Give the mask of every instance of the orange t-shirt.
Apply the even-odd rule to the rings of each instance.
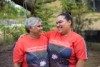
[[[17,41],[14,49],[13,56],[13,62],[15,63],[22,62],[22,66],[20,67],[49,67],[48,64],[49,66],[48,62],[48,59],[47,46],[48,41],[46,37],[42,35],[41,35],[39,39],[33,39],[30,37],[28,36],[30,35],[25,35]]]
[[[48,51],[49,56],[50,60],[50,67],[76,67],[76,64],[79,59],[86,60],[87,58],[87,54],[86,45],[83,38],[78,34],[72,31],[67,35],[65,36],[63,36],[56,30],[52,31],[49,32],[44,34],[47,38],[48,37],[49,40]]]

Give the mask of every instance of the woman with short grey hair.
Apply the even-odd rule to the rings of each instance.
[[[37,18],[33,17],[35,18],[32,17],[28,19],[27,19],[25,24],[25,28],[28,34],[29,32],[29,28],[36,25],[38,22],[42,22],[43,21],[39,18]]]
[[[15,48],[14,46],[13,57],[14,67],[49,67],[48,60],[47,55],[48,57],[47,48],[47,42],[48,44],[47,40],[48,41],[46,37],[42,35],[41,36],[42,28],[42,23],[41,25],[42,20],[40,18],[32,17],[30,18],[28,18],[25,24],[25,28],[28,34],[23,36],[22,38],[18,39],[18,41],[16,43]]]

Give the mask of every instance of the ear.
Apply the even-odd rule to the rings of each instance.
[[[71,26],[72,23],[71,20],[68,20],[69,25]]]
[[[29,30],[32,31],[32,27],[30,25]]]

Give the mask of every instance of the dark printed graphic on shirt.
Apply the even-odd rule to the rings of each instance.
[[[49,44],[48,47],[48,51],[50,64],[50,67],[69,67],[69,61],[68,61],[71,55],[72,51],[72,49],[70,48],[66,48],[52,44]]]
[[[46,51],[42,52],[36,52],[32,53],[28,52],[26,56],[26,60],[27,60],[28,67],[49,67],[48,60],[48,55]]]

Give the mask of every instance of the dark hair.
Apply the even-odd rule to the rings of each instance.
[[[27,33],[30,33],[30,31],[25,25],[25,29]]]
[[[59,15],[57,16],[62,16],[60,15],[65,16],[65,19],[69,21],[70,19],[71,21],[71,26],[73,26],[73,19],[71,15],[71,12],[69,11],[64,12],[66,13],[62,13]]]

